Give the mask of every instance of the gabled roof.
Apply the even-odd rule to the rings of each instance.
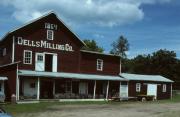
[[[85,47],[86,45],[73,31],[61,20],[55,12],[51,11],[47,13],[38,18],[31,21],[27,23],[26,23],[23,25],[19,27],[14,29],[15,30],[10,31],[7,33],[5,35],[0,41],[0,42],[4,40],[7,36],[20,29],[25,27],[26,26],[27,26],[39,20],[48,16],[52,14],[54,14],[61,23],[75,36]]]
[[[120,76],[130,81],[132,80],[135,81],[149,81],[164,82],[173,82],[173,81],[169,79],[159,75],[144,75],[136,74],[122,73]]]
[[[29,76],[44,77],[59,78],[70,78],[77,79],[92,80],[104,80],[119,81],[125,81],[127,80],[123,78],[117,75],[117,76],[106,75],[102,75],[88,74],[75,73],[59,72],[43,72],[37,71],[23,70],[19,70],[18,73],[18,75],[23,76]]]

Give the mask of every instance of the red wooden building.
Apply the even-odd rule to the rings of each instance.
[[[89,100],[100,99],[106,99],[116,94],[120,97],[135,97],[140,94],[144,94],[155,95],[159,99],[171,98],[172,87],[171,86],[172,81],[163,77],[135,75],[136,74],[120,74],[120,57],[115,55],[105,54],[83,50],[81,48],[86,45],[80,40],[78,36],[71,31],[55,13],[51,12],[6,34],[0,41],[0,76],[4,77],[8,80],[3,80],[2,87],[8,101],[14,93],[17,101],[24,100],[58,99],[62,100],[71,99],[85,99]],[[140,77],[139,79],[135,77]]]

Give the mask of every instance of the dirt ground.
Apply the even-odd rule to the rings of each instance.
[[[162,104],[154,103],[136,103],[124,104],[118,103],[120,104],[105,104],[99,105],[95,104],[89,105],[61,105],[50,107],[45,112],[31,113],[18,115],[18,117],[180,117],[180,103],[160,103]]]

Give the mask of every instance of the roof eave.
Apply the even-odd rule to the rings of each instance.
[[[17,64],[18,64],[22,61],[19,61],[15,62],[7,64],[1,65],[0,68],[1,68],[12,65]]]

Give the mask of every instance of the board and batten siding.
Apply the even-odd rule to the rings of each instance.
[[[31,70],[35,70],[35,61],[36,53],[52,53],[57,54],[57,72],[61,72],[80,73],[99,74],[110,75],[118,75],[119,73],[119,57],[103,55],[102,54],[84,53],[80,51],[83,46],[77,38],[71,34],[71,32],[67,30],[61,22],[55,17],[52,15],[49,16],[31,24],[17,31],[13,34],[15,38],[16,42],[15,47],[15,61],[22,61],[19,65],[19,69]],[[26,46],[17,44],[18,38],[18,37],[22,37],[22,39],[24,39],[34,41],[45,41],[49,43],[59,44],[62,45],[68,44],[73,47],[72,48],[73,51],[68,51],[56,50],[48,48],[34,47]],[[58,28],[56,29],[58,30],[54,30],[54,39],[52,40],[47,40],[47,29],[44,28],[45,23],[49,22],[48,23],[56,24]],[[28,50],[32,51],[32,64],[23,64],[23,56],[24,50]],[[103,71],[97,71],[96,67],[97,63],[97,59],[102,59],[103,61]]]

